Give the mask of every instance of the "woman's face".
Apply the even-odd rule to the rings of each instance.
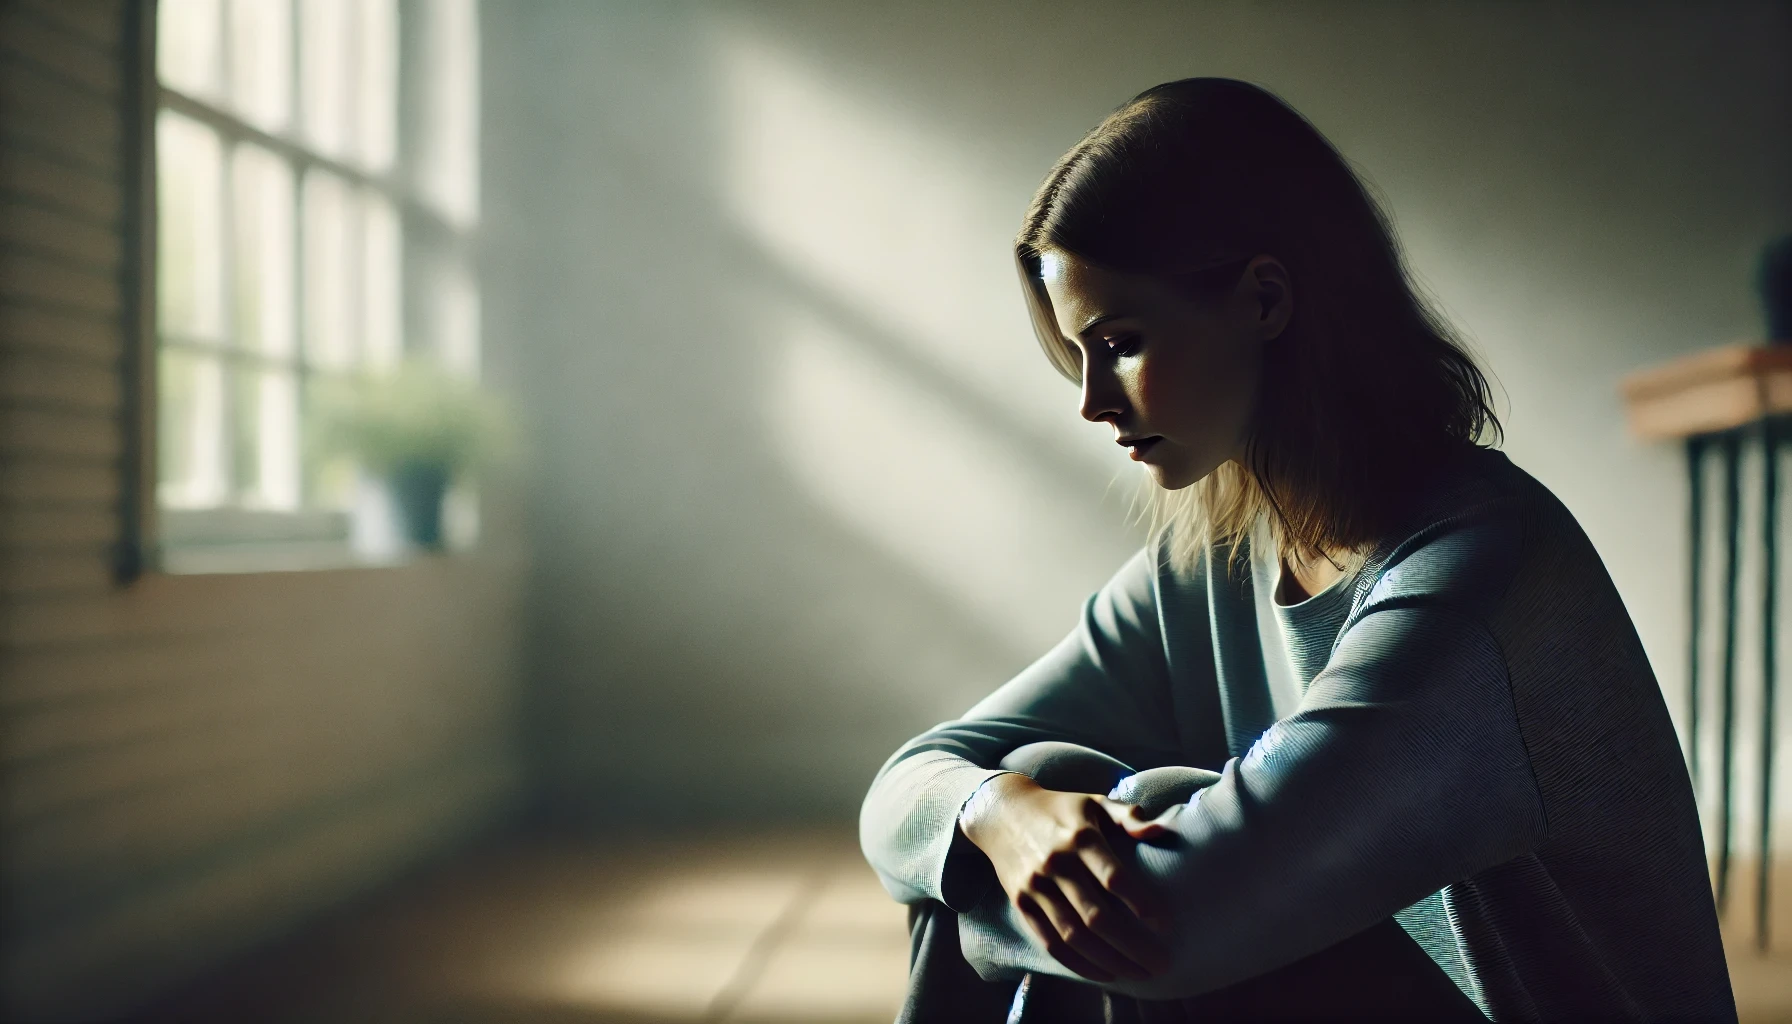
[[[1197,303],[1154,276],[1107,270],[1060,251],[1048,250],[1042,258],[1042,277],[1063,342],[1082,366],[1081,415],[1090,421],[1111,423],[1116,441],[1146,466],[1159,486],[1174,490],[1198,481],[1225,462],[1241,457],[1261,373],[1262,343],[1282,333],[1291,311],[1291,293],[1285,268],[1270,256],[1252,259],[1231,291],[1216,301]]]

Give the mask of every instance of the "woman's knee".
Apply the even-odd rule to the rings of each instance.
[[[1150,817],[1190,799],[1195,792],[1221,779],[1218,773],[1186,766],[1167,766],[1136,772],[1123,762],[1093,748],[1062,741],[1042,741],[1018,747],[1000,761],[1000,767],[1028,775],[1041,786],[1054,790],[1103,794],[1119,802],[1136,804]]]
[[[1044,741],[1027,744],[1017,748],[1001,760],[1000,767],[1027,775],[1044,788],[1062,791],[1107,794],[1124,779],[1133,774],[1133,769],[1124,763],[1093,748],[1062,741]]]

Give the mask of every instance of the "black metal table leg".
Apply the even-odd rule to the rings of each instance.
[[[1777,566],[1778,501],[1777,492],[1779,425],[1770,417],[1762,421],[1763,453],[1763,578],[1762,669],[1763,675],[1758,849],[1759,857],[1756,896],[1756,928],[1758,949],[1767,950],[1769,943],[1770,885],[1773,862],[1771,843],[1773,808],[1773,774],[1776,702]]]
[[[1721,712],[1718,847],[1715,891],[1717,907],[1721,916],[1726,905],[1731,854],[1732,810],[1732,781],[1734,754],[1735,675],[1739,567],[1740,473],[1741,439],[1739,430],[1723,434],[1721,441],[1724,462],[1725,574],[1724,610],[1724,643],[1721,670]]]
[[[1688,546],[1689,558],[1689,620],[1686,707],[1686,725],[1688,769],[1696,791],[1700,770],[1699,762],[1700,694],[1700,665],[1702,621],[1703,535],[1705,437],[1696,435],[1687,438],[1685,443],[1690,502]]]

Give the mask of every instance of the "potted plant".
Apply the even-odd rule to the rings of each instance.
[[[319,454],[352,456],[367,472],[385,478],[408,540],[419,548],[438,551],[443,547],[442,502],[453,480],[491,464],[500,454],[509,431],[508,421],[500,404],[473,381],[454,374],[433,362],[412,358],[387,371],[325,382],[316,388],[312,408]]]

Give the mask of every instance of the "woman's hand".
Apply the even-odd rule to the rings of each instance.
[[[966,806],[958,822],[965,836],[989,857],[1006,895],[1055,959],[1083,977],[1100,982],[1123,976],[1141,980],[1165,971],[1169,964],[1163,936],[1168,926],[1157,901],[1130,867],[1115,854],[1112,843],[1128,839],[1115,823],[1130,813],[1129,807],[1092,794],[1046,790],[1024,775],[1013,773],[990,778]],[[1152,828],[1149,822],[1133,822],[1133,838],[1151,838]]]

